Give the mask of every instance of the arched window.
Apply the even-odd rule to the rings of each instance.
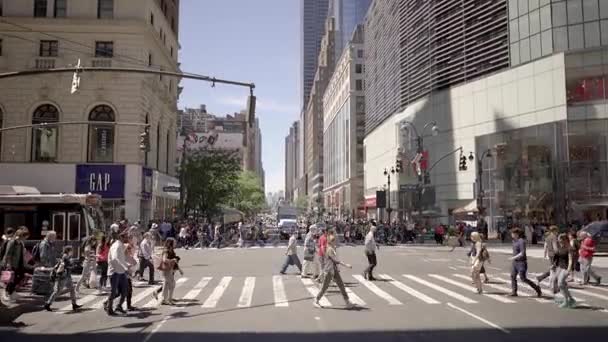
[[[89,117],[90,124],[89,125],[89,162],[113,162],[114,138],[114,125],[108,122],[115,122],[115,114],[112,108],[106,105],[98,105],[90,112]]]
[[[32,150],[31,157],[33,162],[53,162],[57,160],[58,142],[58,126],[49,126],[47,127],[40,126],[32,128]],[[59,112],[57,108],[50,104],[45,104],[36,108],[32,117],[32,125],[55,123],[59,121]]]

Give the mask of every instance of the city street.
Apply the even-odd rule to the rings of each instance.
[[[466,249],[460,248],[451,253],[447,247],[419,246],[382,247],[378,253],[379,264],[375,273],[379,281],[367,283],[360,274],[366,265],[362,247],[343,246],[338,251],[343,261],[354,265],[353,270],[344,269],[342,273],[352,300],[360,307],[346,311],[337,287],[332,287],[323,302],[324,309],[313,308],[311,296],[319,290],[308,281],[300,279],[295,268],[290,268],[284,276],[277,274],[286,250],[281,247],[236,249],[178,250],[185,275],[178,280],[175,298],[180,300],[177,307],[157,307],[151,295],[154,288],[136,285],[133,302],[142,311],[129,313],[127,317],[109,317],[100,309],[103,298],[86,289],[79,301],[85,308],[80,314],[68,311],[67,296],[53,306],[57,312],[49,313],[40,311],[25,313],[17,319],[23,327],[2,329],[0,336],[3,341],[81,341],[87,338],[110,338],[114,341],[210,341],[327,340],[347,337],[349,341],[390,340],[423,341],[459,341],[482,338],[493,341],[512,341],[535,340],[569,341],[582,335],[588,338],[604,338],[608,330],[608,285],[588,287],[572,286],[573,295],[580,301],[578,309],[559,309],[554,303],[545,283],[543,299],[534,298],[530,289],[520,284],[520,298],[506,297],[509,290],[509,264],[504,254],[494,253],[492,263],[486,267],[492,283],[484,285],[485,295],[477,295],[471,286]],[[545,271],[545,261],[530,257],[530,273]],[[607,280],[608,269],[598,269]]]

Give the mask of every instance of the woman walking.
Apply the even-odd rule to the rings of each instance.
[[[84,250],[84,259],[83,264],[82,275],[76,285],[75,289],[76,293],[80,293],[80,287],[84,284],[88,289],[90,286],[89,281],[91,274],[93,270],[96,266],[96,238],[90,238],[86,243]]]
[[[167,238],[165,242],[165,248],[162,254],[159,269],[162,273],[164,278],[164,284],[157,290],[153,294],[156,300],[161,290],[163,294],[161,305],[174,305],[173,294],[176,282],[175,279],[175,271],[179,271],[183,277],[183,272],[179,267],[179,262],[180,258],[175,253],[176,242],[174,238]]]
[[[331,281],[334,280],[342,295],[346,304],[347,309],[351,309],[356,306],[350,301],[343,282],[339,272],[338,265],[341,265],[352,269],[351,265],[341,262],[337,257],[335,235],[332,233],[328,238],[327,243],[327,247],[325,255],[325,273],[322,288],[315,298],[313,304],[315,307],[322,308],[320,300],[328,289]]]
[[[567,234],[560,234],[558,237],[558,247],[555,252],[553,262],[554,272],[554,276],[557,282],[557,286],[563,295],[563,301],[556,298],[556,303],[559,303],[559,308],[572,308],[576,306],[576,303],[569,291],[567,280],[568,276],[573,269],[574,261],[574,250],[571,246]]]
[[[20,284],[24,277],[26,272],[25,247],[24,242],[29,236],[29,230],[25,227],[21,226],[15,233],[14,237],[7,242],[5,253],[1,264],[4,268],[5,271],[12,272],[12,279],[6,286],[4,297],[3,299],[8,302],[15,300],[15,292],[18,284]]]
[[[102,236],[96,250],[97,261],[97,265],[100,273],[99,288],[100,293],[107,285],[108,273],[108,256],[110,247],[107,240],[106,236]]]
[[[472,272],[472,280],[477,290],[478,295],[483,293],[481,277],[481,273],[484,273],[487,282],[488,280],[485,274],[484,263],[489,257],[486,248],[482,242],[481,235],[477,232],[472,232],[470,237],[473,244],[471,256]]]

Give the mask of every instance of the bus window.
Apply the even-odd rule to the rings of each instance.
[[[56,231],[57,236],[57,240],[62,241],[60,240],[64,240],[65,232],[65,213],[53,213],[52,216],[52,230]]]
[[[69,213],[68,216],[68,230],[69,232],[68,237],[68,241],[79,241],[80,239],[80,217],[81,217],[79,213]]]

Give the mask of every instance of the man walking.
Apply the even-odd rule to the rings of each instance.
[[[49,268],[54,267],[57,261],[57,252],[55,247],[56,233],[55,231],[49,231],[46,235],[44,239],[40,242],[39,251],[39,257],[38,266]]]
[[[153,254],[153,250],[152,235],[148,232],[146,232],[142,241],[140,244],[138,255],[139,261],[139,269],[136,273],[139,280],[143,280],[143,276],[145,268],[149,269],[148,285],[154,285],[154,266],[152,260]]]
[[[511,297],[517,297],[518,286],[517,281],[517,277],[519,274],[520,279],[531,287],[536,291],[538,297],[542,297],[542,293],[540,287],[527,278],[527,266],[526,243],[523,237],[523,231],[519,228],[515,228],[512,230],[513,250],[513,256],[508,259],[512,261],[511,280],[511,284],[512,290]]]
[[[377,225],[375,221],[372,221],[371,224],[370,229],[368,233],[365,238],[365,252],[369,265],[365,270],[363,275],[365,279],[372,281],[377,280],[373,276],[373,270],[377,264],[376,250],[378,247],[376,243],[374,234],[377,228]]]
[[[321,229],[321,235],[317,242],[317,250],[319,275],[316,279],[319,283],[323,283],[323,280],[325,272],[325,253],[327,246],[327,233],[326,228],[324,225]]]
[[[52,311],[51,306],[55,299],[65,287],[69,290],[73,310],[77,311],[81,306],[77,304],[75,290],[72,280],[71,272],[72,272],[73,265],[71,260],[73,255],[73,247],[68,245],[63,248],[63,254],[61,259],[54,270],[54,290],[44,305],[44,309],[47,311]]]
[[[128,285],[127,271],[129,267],[126,256],[126,248],[125,243],[128,242],[128,236],[126,233],[122,233],[114,242],[110,248],[108,258],[109,269],[111,288],[111,292],[105,306],[107,313],[111,316],[115,315],[115,311],[123,314],[127,313],[122,309],[122,305],[127,297]],[[119,305],[114,310],[113,303],[114,299],[120,296]]]
[[[304,247],[303,266],[301,276],[303,278],[307,278],[312,273],[313,277],[317,277],[319,271],[316,266],[318,265],[314,262],[315,252],[316,252],[315,237],[316,233],[314,228],[309,228],[305,238]],[[310,268],[313,268],[312,272],[310,272]]]
[[[284,263],[281,269],[280,274],[285,274],[286,269],[290,265],[296,265],[301,275],[302,271],[302,266],[298,257],[297,252],[297,247],[296,242],[297,236],[297,232],[293,232],[289,240],[286,253],[286,258]]]

